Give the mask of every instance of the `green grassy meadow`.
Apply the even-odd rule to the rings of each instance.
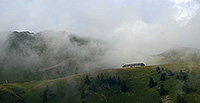
[[[173,103],[177,103],[177,94],[182,94],[185,102],[192,103],[198,103],[200,100],[200,83],[198,80],[200,76],[200,68],[199,63],[188,63],[183,62],[179,63],[175,63],[169,64],[159,65],[160,68],[164,68],[165,71],[170,70],[174,73],[178,73],[181,70],[187,74],[187,80],[188,86],[193,90],[187,94],[182,91],[182,87],[183,81],[176,79],[175,75],[171,76],[166,76],[166,81],[161,81],[160,78],[161,74],[156,73],[156,69],[157,65],[151,66],[140,67],[111,69],[95,71],[88,72],[65,77],[56,79],[41,81],[36,81],[20,83],[16,83],[0,84],[0,102],[3,103],[44,103],[42,102],[53,103],[103,103],[162,103],[162,99]],[[100,73],[104,74],[104,78],[107,79],[114,76],[116,77],[119,76],[121,80],[125,81],[127,87],[127,91],[123,93],[120,89],[120,86],[116,85],[108,88],[105,88],[101,86],[96,84],[96,76],[102,74]],[[159,96],[159,91],[157,91],[158,87],[163,84],[167,94],[163,96]],[[157,84],[153,88],[149,88],[149,82],[151,76]],[[87,74],[90,81],[89,85],[84,84],[84,79]],[[47,97],[46,95],[47,100],[45,102],[43,98],[45,89],[46,88],[48,84]],[[95,92],[89,89],[93,83],[96,87]],[[81,100],[81,94],[84,89],[85,96]]]

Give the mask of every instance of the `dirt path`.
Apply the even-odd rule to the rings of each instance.
[[[66,64],[68,62],[72,62],[74,60],[71,58],[69,59],[63,60],[62,62],[49,67],[40,69],[39,71],[44,71],[48,70],[53,69],[62,65]]]

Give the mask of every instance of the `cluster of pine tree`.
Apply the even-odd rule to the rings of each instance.
[[[166,72],[164,68],[160,69],[159,65],[156,69],[156,72],[159,73],[157,74],[164,73],[169,76],[173,76],[174,75],[171,70],[169,70]]]
[[[189,87],[187,81],[186,81],[188,78],[187,74],[181,70],[180,71],[178,74],[177,72],[175,76],[176,78],[177,79],[178,79],[183,82],[182,88],[183,94],[178,94],[177,97],[177,103],[186,103],[186,102],[183,97],[183,95],[188,94],[193,90],[190,88]]]
[[[157,73],[160,74],[161,74],[160,80],[163,81],[167,80],[166,79],[166,75],[167,76],[169,77],[174,75],[171,70],[165,71],[165,69],[163,67],[160,71],[160,67],[157,67],[156,70]]]
[[[104,75],[101,73],[100,77],[99,75],[97,75],[96,80],[96,85],[100,85],[98,86],[105,88],[110,88],[114,86],[121,86],[121,90],[122,92],[126,92],[127,91],[127,87],[125,81],[120,79],[120,78],[118,75],[117,77],[115,76],[111,77],[111,76],[108,78],[104,78]]]
[[[84,82],[86,85],[90,85],[91,86],[87,89],[94,91],[98,90],[97,89],[97,86],[104,89],[108,89],[113,87],[115,86],[119,86],[121,87],[121,91],[124,92],[128,91],[127,90],[127,87],[125,81],[120,79],[120,77],[118,76],[111,76],[107,78],[105,78],[103,73],[100,73],[102,74],[96,76],[96,78],[95,82],[92,82],[89,78],[87,74],[85,78],[84,77]]]
[[[164,95],[168,93],[167,92],[164,88],[164,85],[162,83],[160,87],[159,85],[159,89],[158,87],[157,92],[158,90],[160,95]],[[149,87],[152,88],[157,84],[157,82],[156,84],[151,76],[150,78]]]
[[[186,73],[181,70],[180,71],[178,74],[177,72],[175,76],[176,78],[177,79],[183,80],[181,81],[187,80],[188,77]]]
[[[90,80],[88,75],[86,75],[84,79],[84,83],[85,85],[83,86],[88,86],[88,90],[95,91],[93,92],[98,92],[98,90],[99,88],[104,89],[110,89],[115,86],[118,86],[119,87],[121,92],[127,92],[127,86],[124,80],[121,80],[119,76],[112,76],[111,78],[111,76],[107,78],[105,78],[103,73],[100,73],[102,74],[96,76],[96,80],[94,81]],[[84,89],[83,89],[81,93],[81,98],[80,98],[82,102],[83,103],[84,103],[84,98],[86,97],[86,93]]]
[[[173,76],[174,74],[173,75],[172,71],[169,70],[167,71],[166,72],[164,68],[159,69],[161,68],[159,67],[157,67],[156,70],[157,73],[160,74],[161,74],[160,79],[162,81],[166,81],[166,76]],[[164,89],[164,85],[162,83],[161,86],[158,87],[157,91],[159,91],[159,94],[162,95],[166,95],[167,94],[167,90]],[[157,85],[156,81],[155,83],[152,77],[151,78],[150,76],[149,87],[152,88],[156,85]]]
[[[182,89],[183,93],[187,94],[191,92],[191,87],[190,89],[186,81],[188,78],[187,73],[186,73],[181,70],[180,71],[180,72],[175,74],[175,77],[175,78],[180,80],[183,81]],[[169,77],[174,75],[172,72],[172,71],[169,70],[166,72],[163,67],[161,70],[159,66],[158,68],[157,66],[156,71],[158,74],[161,74],[160,80],[163,81],[167,80],[166,79],[166,75],[167,76]],[[164,85],[163,84],[156,90],[158,90],[160,95],[166,95],[167,93],[168,92],[164,89]],[[179,94],[178,93],[176,102],[179,103],[184,103],[186,102],[183,97],[183,94]],[[149,87],[151,88],[155,86],[155,84],[152,77],[150,78]]]
[[[107,86],[112,87],[116,85],[119,85],[120,87],[121,83],[121,80],[119,76],[117,77],[113,76],[113,77],[110,76],[109,78],[105,79],[103,74],[101,73],[100,77],[99,75],[97,75],[96,80],[96,84],[101,86],[104,87],[109,87]]]

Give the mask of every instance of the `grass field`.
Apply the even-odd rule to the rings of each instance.
[[[175,103],[177,98],[177,94],[182,94],[185,101],[189,103],[198,103],[200,100],[200,82],[198,81],[200,70],[200,63],[187,63],[183,62],[181,63],[175,63],[169,64],[159,65],[160,68],[164,68],[166,71],[170,69],[173,73],[177,73],[181,70],[187,73],[188,77],[187,81],[188,85],[192,90],[189,94],[185,94],[182,90],[183,81],[176,79],[175,75],[166,77],[166,81],[161,81],[160,78],[161,74],[156,73],[156,69],[157,65],[155,66],[150,66],[130,68],[120,69],[122,68],[116,69],[110,69],[97,71],[93,71],[85,73],[69,76],[62,78],[50,80],[29,82],[20,83],[16,83],[0,84],[0,103],[41,103],[45,102],[52,103],[80,103],[84,101],[84,103],[161,103],[163,100],[170,101],[173,103]],[[125,81],[127,88],[127,92],[121,92],[120,87],[116,85],[112,87],[108,88],[104,88],[100,86],[95,84],[96,79],[97,75],[99,75],[103,72],[105,80],[109,78],[109,77],[118,76]],[[160,96],[157,90],[162,83],[166,91],[168,91],[166,95]],[[154,77],[153,78],[157,85],[152,88],[149,88],[149,83],[150,77]],[[84,79],[87,74],[90,81],[91,81],[89,85],[84,84]],[[48,84],[47,101],[44,101],[44,92]],[[96,91],[89,90],[93,83],[96,85]],[[85,93],[84,98],[81,99],[81,94],[84,89]]]

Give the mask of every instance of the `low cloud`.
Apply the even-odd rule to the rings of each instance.
[[[103,0],[91,1],[93,0],[79,1],[67,1],[63,0],[59,1],[46,1],[36,0],[28,2],[24,0],[18,1],[1,1],[0,6],[0,31],[8,31],[19,30],[17,31],[27,30],[37,32],[45,30],[66,31],[70,33],[74,33],[81,36],[95,38],[102,40],[109,45],[109,49],[106,55],[105,59],[110,61],[113,60],[106,57],[113,58],[116,62],[117,60],[116,64],[123,62],[144,61],[143,57],[139,57],[137,53],[146,54],[158,54],[172,47],[179,46],[183,46],[199,48],[199,39],[198,41],[200,30],[197,28],[200,26],[198,22],[200,22],[199,15],[200,17],[199,11],[200,5],[197,0],[171,0],[163,1],[153,0],[135,1],[123,0],[121,1],[117,0],[111,1]],[[55,42],[50,42],[49,45],[55,46],[55,50],[62,46],[62,45],[66,44],[63,35],[57,34],[52,33],[51,36],[56,35],[57,40]],[[1,33],[2,36],[6,34]]]

